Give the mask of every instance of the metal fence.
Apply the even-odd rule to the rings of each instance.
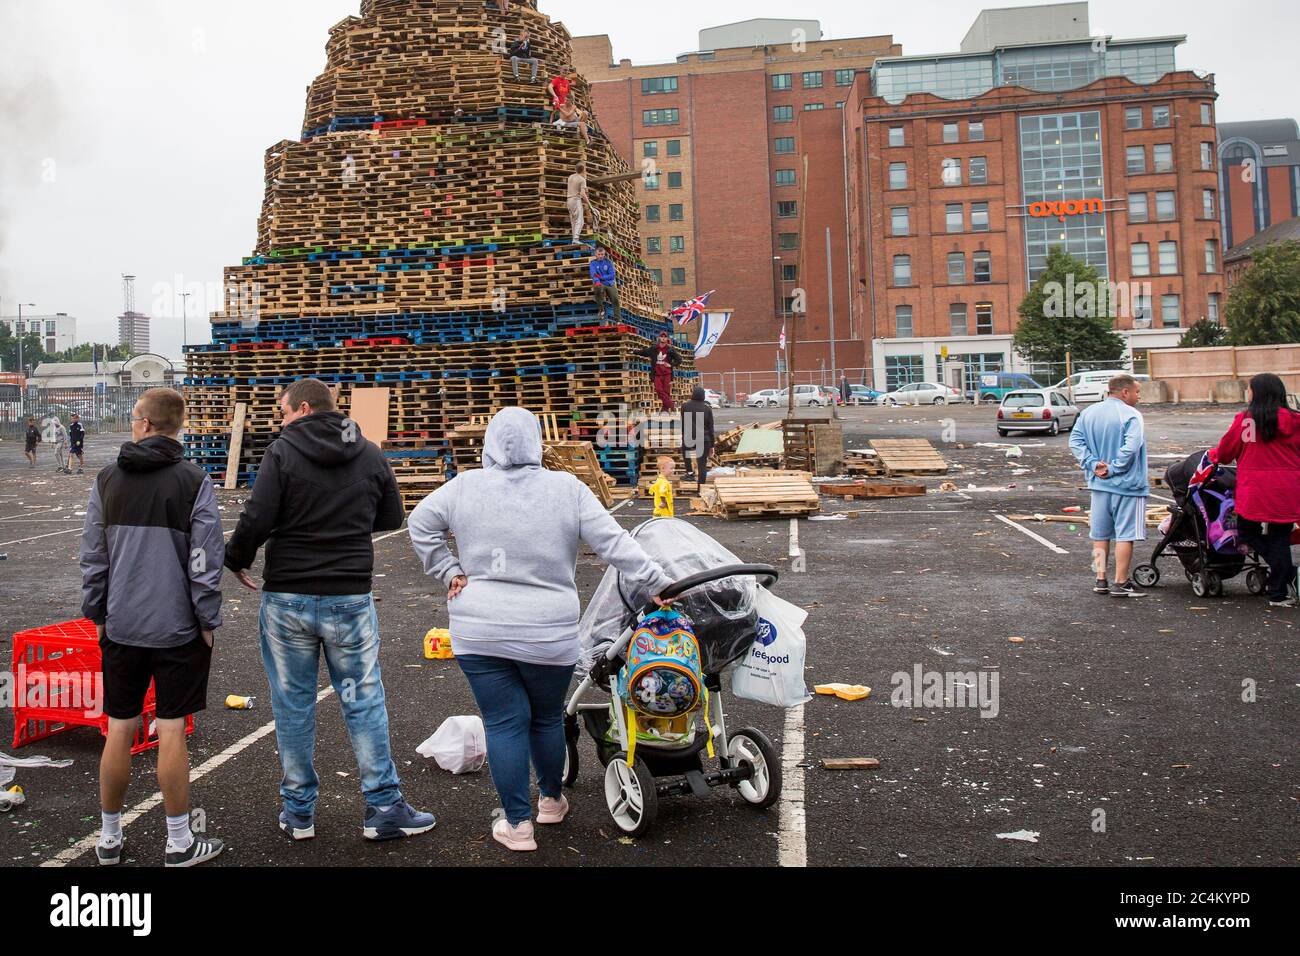
[[[700,372],[700,384],[705,388],[720,392],[729,401],[736,401],[763,389],[785,388],[789,384],[791,376],[785,372],[767,371],[732,371],[728,372]],[[847,378],[849,384],[872,385],[873,370],[869,368],[838,369],[834,374],[830,369],[822,369],[794,372],[794,384],[812,384],[839,388],[841,375]]]
[[[139,397],[152,386],[85,388],[28,388],[25,393],[15,389],[0,391],[0,437],[17,438],[25,433],[27,417],[33,417],[39,423],[56,416],[66,425],[73,414],[77,414],[88,434],[95,435],[129,431],[132,410]]]

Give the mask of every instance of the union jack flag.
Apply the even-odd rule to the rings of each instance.
[[[704,312],[710,297],[717,290],[713,290],[696,297],[671,310],[670,315],[676,318],[680,325],[684,325],[693,320],[699,319]]]

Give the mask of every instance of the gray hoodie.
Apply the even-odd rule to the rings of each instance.
[[[602,559],[656,595],[673,582],[606,510],[592,492],[573,475],[542,469],[541,429],[534,414],[515,406],[496,413],[485,434],[482,469],[461,474],[420,503],[409,518],[409,534],[426,573],[447,585],[458,575],[467,575],[469,583],[448,606],[455,654],[476,654],[547,665],[574,665],[578,658],[577,628],[581,609],[574,576],[580,539]],[[456,535],[458,556],[447,548],[447,532]]]

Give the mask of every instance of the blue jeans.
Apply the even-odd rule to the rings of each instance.
[[[532,818],[529,790],[529,762],[536,768],[541,795],[552,798],[561,797],[565,749],[563,725],[565,695],[576,667],[539,665],[480,655],[462,655],[456,659],[468,680],[484,721],[490,771],[509,823],[514,826]]]
[[[360,773],[362,790],[368,805],[383,807],[404,801],[390,750],[389,727],[379,661],[379,626],[372,595],[323,596],[264,592],[260,612],[261,651],[269,683],[283,774],[280,791],[285,809],[297,815],[313,816],[320,783],[313,764],[319,660],[322,648],[333,687],[337,691]]]

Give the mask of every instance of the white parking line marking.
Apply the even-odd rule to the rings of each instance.
[[[779,804],[779,829],[778,833],[779,865],[783,867],[807,867],[807,850],[805,804],[805,776],[803,766],[805,751],[804,705],[786,710],[782,755],[782,791]]]
[[[190,780],[191,784],[217,769],[274,731],[276,724],[272,721],[254,731],[191,771]],[[43,863],[42,867],[64,867],[96,847],[100,830],[97,830]],[[162,804],[163,796],[160,791],[154,794],[122,814],[121,824],[124,829],[146,813]],[[318,704],[333,693],[333,686],[328,686],[319,692],[316,699]]]
[[[790,521],[788,556],[792,558],[796,557],[800,554],[798,521],[793,517]]]
[[[1166,497],[1152,493],[1149,493],[1149,497],[1165,502],[1170,503],[1177,503],[1174,499]]]
[[[397,530],[373,539],[373,543],[377,543],[406,532],[407,530],[405,526]]]
[[[0,547],[8,546],[37,541],[46,538],[73,533],[81,533],[83,527],[78,527],[27,538],[4,542],[0,542]]]
[[[633,503],[636,499],[634,498],[629,498],[622,502],[613,508],[611,509],[611,513],[617,512],[628,505]]]
[[[1059,547],[1050,541],[1003,515],[994,513],[997,519],[1010,526],[1043,545],[1057,554],[1066,555],[1071,552]]]
[[[30,519],[34,519],[41,515],[58,514],[63,510],[59,508],[42,511],[37,511],[24,513],[3,518],[0,518],[0,521],[6,521]]]

